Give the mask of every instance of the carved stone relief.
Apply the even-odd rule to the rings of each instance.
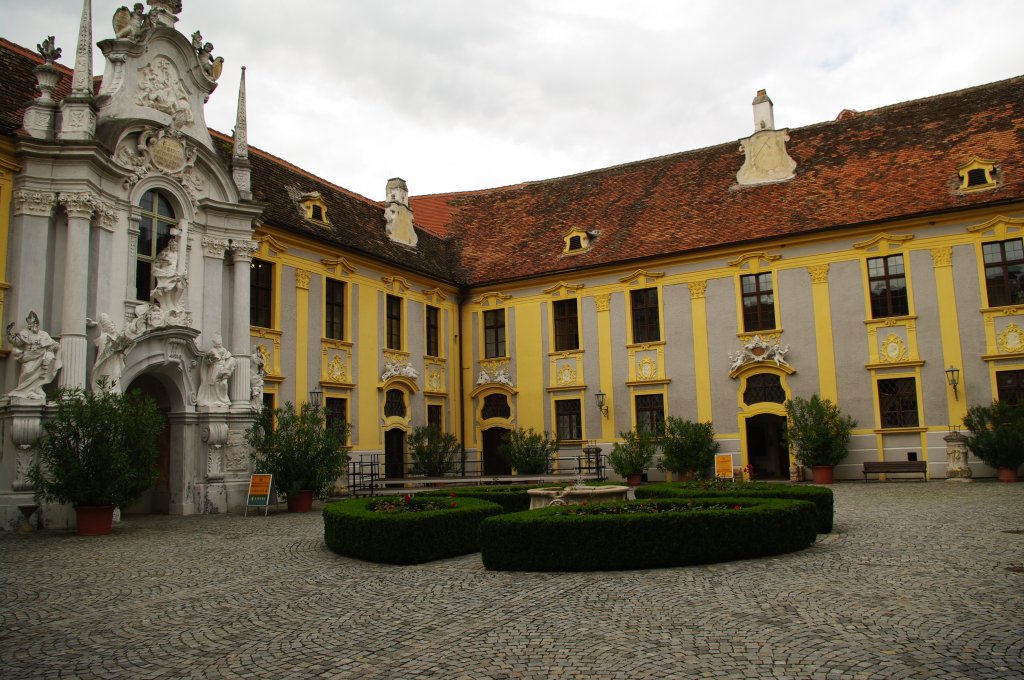
[[[880,362],[889,363],[906,361],[908,358],[908,352],[903,339],[894,333],[890,333],[882,342],[880,346],[879,357]]]
[[[729,358],[731,363],[730,370],[733,371],[749,363],[773,362],[778,366],[790,366],[784,357],[789,352],[789,346],[781,346],[777,340],[771,341],[764,339],[760,335],[756,335],[747,342],[742,345],[741,349],[733,353],[729,353]]]
[[[789,136],[785,130],[764,130],[740,141],[740,149],[745,155],[744,163],[737,173],[737,182],[742,186],[782,181],[794,177],[797,163],[787,154],[786,146]]]
[[[29,215],[34,216],[49,217],[53,214],[53,210],[57,203],[57,198],[55,193],[49,192],[41,192],[26,190],[20,190],[14,193],[14,207],[15,215]]]
[[[138,134],[136,138],[123,140],[112,158],[118,165],[134,172],[124,180],[124,188],[130,188],[147,176],[154,174],[162,174],[176,180],[188,195],[193,205],[198,205],[198,200],[205,187],[205,180],[194,165],[198,155],[197,149],[189,143],[179,131],[171,128],[155,129],[151,128]]]
[[[230,472],[247,471],[249,468],[249,448],[244,438],[244,433],[238,430],[231,430],[228,434],[227,441],[225,448],[225,461],[226,469]]]
[[[997,341],[999,349],[1001,353],[1015,353],[1024,351],[1024,333],[1015,322],[1011,322],[999,333]]]
[[[347,377],[347,371],[345,363],[340,355],[335,355],[328,363],[326,372],[326,376],[328,381],[340,383],[345,381]]]
[[[139,69],[139,82],[135,100],[136,105],[152,108],[171,116],[173,127],[178,128],[192,124],[194,120],[187,92],[182,83],[176,67],[173,62],[163,56],[157,56],[148,64]]]
[[[510,362],[506,360],[495,362],[480,363],[481,369],[474,385],[478,386],[486,384],[502,384],[513,388],[513,384],[510,374]]]

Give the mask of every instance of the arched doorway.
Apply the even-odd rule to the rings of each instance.
[[[500,448],[505,442],[510,431],[507,427],[492,427],[482,431],[482,459],[484,475],[511,475],[511,464],[500,452]]]
[[[785,378],[794,371],[787,366],[772,367],[766,366],[749,366],[741,370],[742,389],[739,395],[740,423],[746,464],[752,466],[754,479],[789,479],[790,460],[786,438],[786,421],[784,404],[789,397],[789,393]]]
[[[384,436],[385,478],[404,478],[405,452],[405,431],[399,428],[393,428],[385,431]]]
[[[746,438],[748,463],[754,467],[754,479],[789,479],[789,455],[785,443],[786,417],[765,413],[746,418]]]
[[[158,476],[152,487],[138,500],[126,508],[122,508],[123,514],[169,514],[170,508],[171,450],[171,435],[168,419],[171,407],[167,391],[158,379],[150,375],[142,375],[135,379],[128,387],[126,391],[138,390],[144,395],[154,400],[163,418],[164,426],[157,437],[157,447],[158,451],[157,464]]]

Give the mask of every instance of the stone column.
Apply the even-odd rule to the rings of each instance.
[[[84,389],[86,385],[86,359],[87,349],[86,326],[86,313],[88,282],[88,263],[90,224],[97,201],[88,192],[60,193],[59,201],[65,208],[67,215],[67,228],[61,320],[61,356],[63,365],[59,381],[60,388]]]
[[[228,239],[208,235],[202,237],[201,243],[204,260],[202,269],[203,273],[203,282],[202,287],[204,300],[201,323],[205,343],[218,329],[222,329],[225,318],[225,311],[221,307],[223,297],[224,279],[224,259],[225,253],[229,246]],[[233,342],[229,348],[235,349]]]
[[[230,349],[236,360],[230,394],[233,406],[243,406],[248,410],[251,388],[250,371],[250,264],[258,246],[257,242],[246,240],[233,240],[230,245],[233,263],[233,287],[232,308],[230,312]]]

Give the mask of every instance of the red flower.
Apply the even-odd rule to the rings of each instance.
[[[581,502],[581,506],[582,504],[583,506],[587,505],[587,500],[586,502],[585,500]]]
[[[412,503],[411,502],[412,498],[411,495],[407,494],[404,496],[404,500],[406,504]]]
[[[450,505],[450,507],[456,507],[457,505],[455,501],[452,501]]]
[[[448,495],[453,498],[457,497],[456,496],[456,493],[454,492],[452,492]]]
[[[741,509],[742,506],[737,504],[733,506],[733,509],[737,510]]]

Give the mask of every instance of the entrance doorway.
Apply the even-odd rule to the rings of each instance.
[[[157,437],[157,478],[151,488],[145,492],[141,498],[126,508],[121,508],[124,514],[169,514],[170,506],[170,486],[172,453],[171,448],[171,433],[168,421],[170,406],[167,392],[159,380],[150,375],[143,375],[133,381],[127,391],[138,390],[145,396],[154,400],[161,414],[164,425]]]
[[[393,428],[385,431],[384,454],[385,452],[385,478],[404,478],[404,466],[405,432],[401,429],[397,428]]]
[[[511,464],[500,452],[500,448],[506,440],[510,430],[502,427],[493,427],[482,431],[482,451],[483,475],[511,475]]]
[[[746,418],[746,441],[748,462],[753,466],[755,479],[789,479],[789,457],[785,442],[786,420],[784,416],[769,414],[761,414]]]

